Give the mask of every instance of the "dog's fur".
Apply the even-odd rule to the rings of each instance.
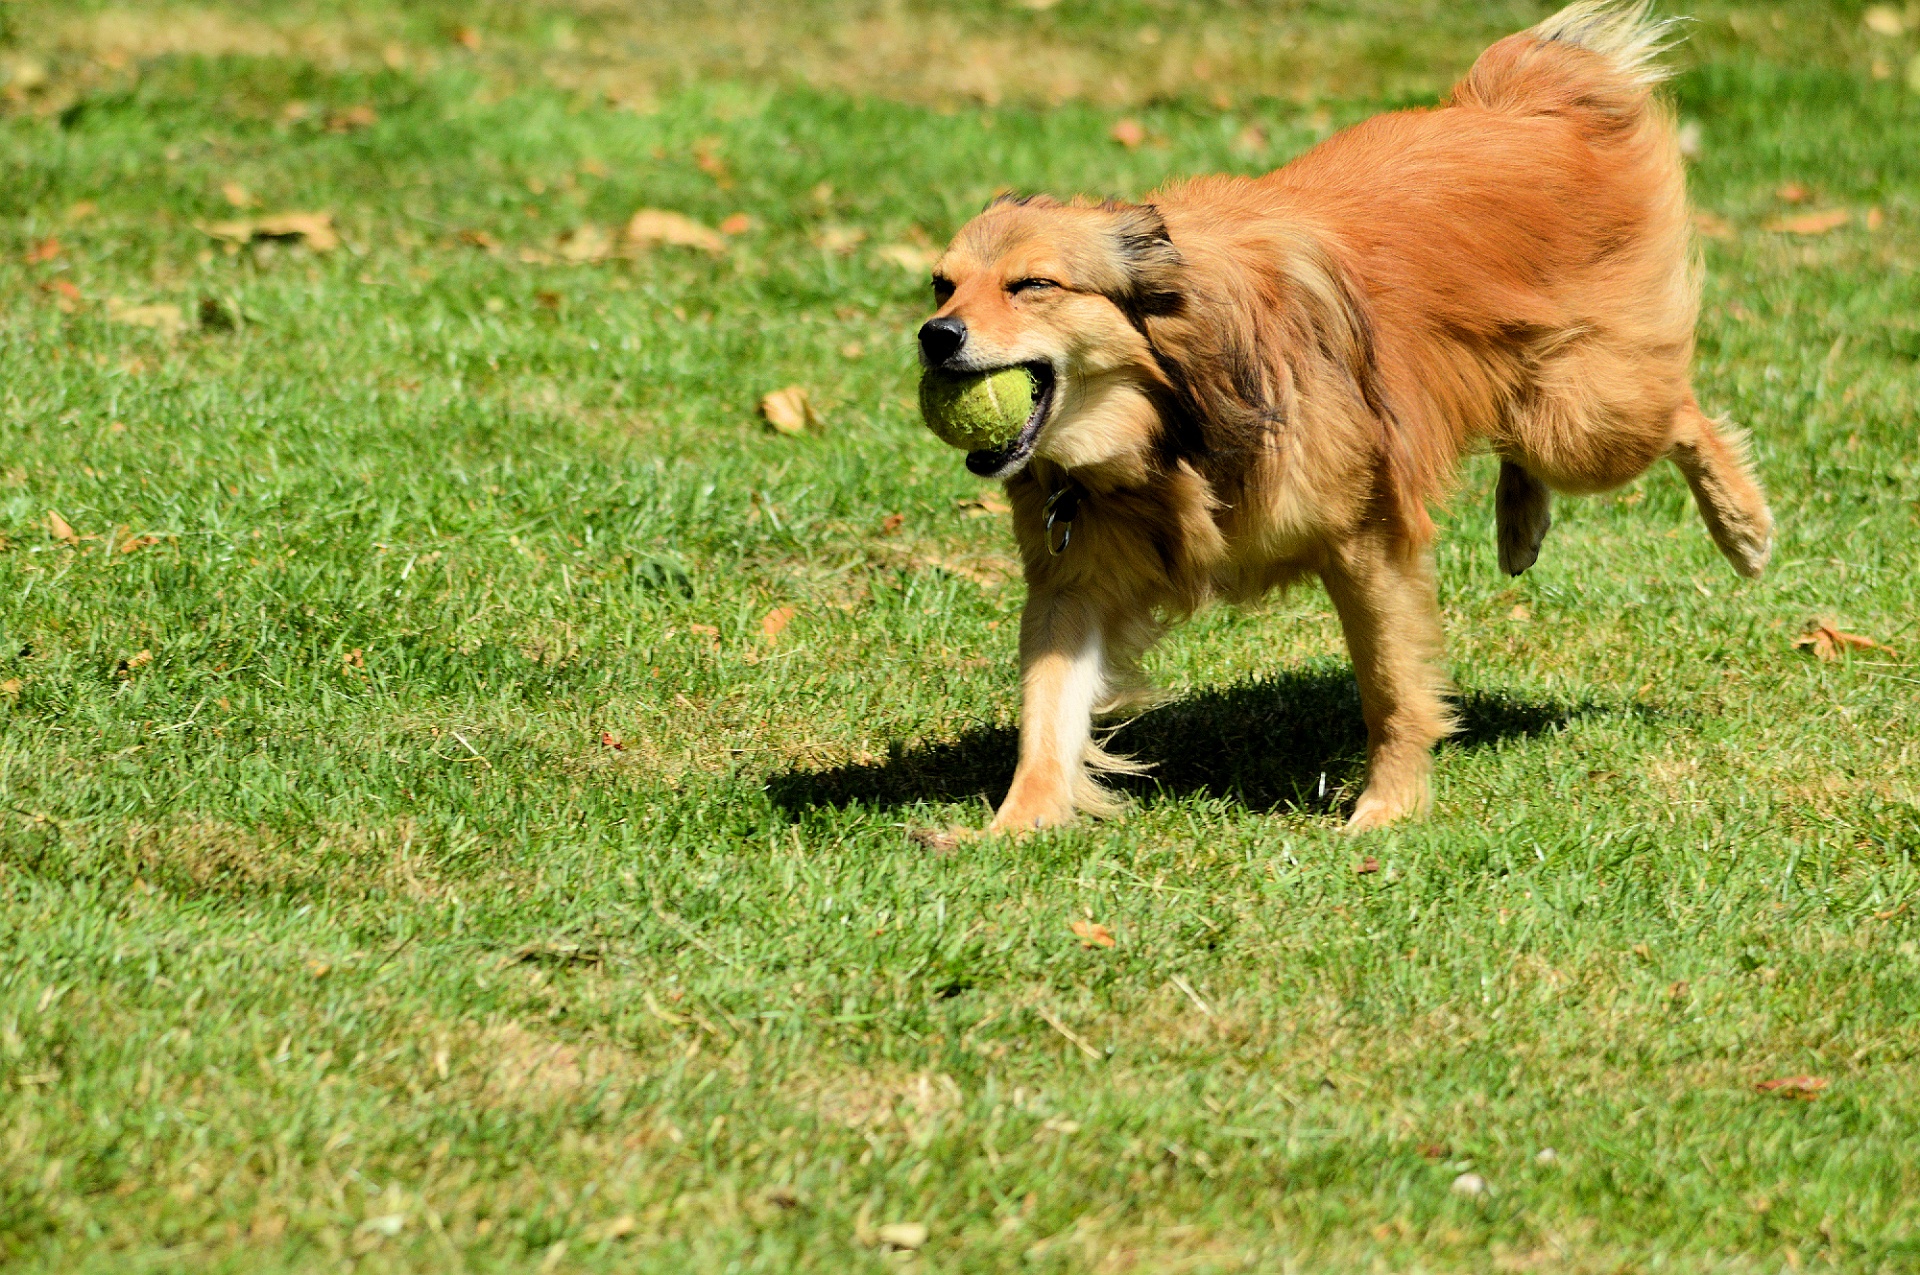
[[[1348,827],[1363,830],[1427,809],[1431,747],[1450,731],[1428,516],[1464,453],[1485,446],[1501,458],[1496,504],[1500,565],[1514,575],[1533,564],[1549,524],[1549,492],[1594,493],[1625,484],[1664,456],[1682,469],[1714,540],[1741,575],[1758,575],[1771,549],[1771,518],[1737,432],[1704,416],[1689,387],[1699,273],[1671,115],[1655,93],[1666,25],[1648,20],[1645,3],[1585,2],[1488,48],[1440,108],[1376,116],[1259,179],[1214,176],[1173,184],[1138,205],[1001,198],[961,230],[934,270],[938,313],[922,331],[923,359],[950,372],[1029,365],[1052,387],[1018,444],[968,458],[974,471],[1006,478],[1029,589],[1020,638],[1024,698],[1017,775],[989,830],[1028,830],[1111,808],[1089,771],[1128,767],[1093,744],[1091,720],[1142,695],[1136,662],[1165,624],[1215,598],[1245,600],[1314,573],[1324,581],[1348,637],[1368,730],[1368,779]],[[1071,527],[1048,526],[1048,501],[1067,492]]]

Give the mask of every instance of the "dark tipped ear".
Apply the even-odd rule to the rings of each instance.
[[[1043,194],[1020,195],[1010,191],[1002,191],[994,196],[983,208],[983,212],[999,206],[1046,208],[1056,208],[1061,206],[1060,201],[1052,196]]]
[[[1123,282],[1113,299],[1137,319],[1178,312],[1183,302],[1182,289],[1183,261],[1158,210],[1151,205],[1112,205],[1112,231],[1116,261],[1122,266]]]

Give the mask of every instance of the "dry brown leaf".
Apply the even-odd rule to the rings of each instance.
[[[127,554],[135,552],[140,549],[159,543],[159,537],[152,535],[145,535],[141,536],[125,538],[118,546],[118,553]]]
[[[603,731],[601,737],[602,746],[618,751],[624,751],[626,747],[624,743],[609,732]]]
[[[874,250],[874,256],[884,263],[894,265],[911,274],[923,274],[928,272],[941,255],[937,249],[904,243],[893,243],[880,246]]]
[[[793,606],[781,606],[771,610],[762,618],[760,626],[764,638],[769,641],[776,641],[794,618],[797,612]]]
[[[117,676],[124,678],[130,678],[132,674],[152,661],[153,657],[150,650],[143,649],[135,654],[119,661],[115,670]]]
[[[1767,223],[1765,229],[1775,232],[1809,236],[1825,234],[1847,224],[1851,218],[1850,211],[1843,209],[1833,209],[1776,219]]]
[[[62,253],[62,245],[56,237],[49,237],[32,245],[25,255],[25,261],[29,264],[40,264],[57,258]]]
[[[229,181],[221,184],[222,195],[233,209],[243,210],[255,206],[259,200],[243,186],[236,182]]]
[[[867,232],[863,228],[840,225],[828,225],[820,228],[814,237],[815,246],[824,251],[840,255],[850,255],[867,237]]]
[[[978,498],[962,499],[956,502],[956,506],[970,517],[985,517],[1010,513],[1012,507],[993,493],[982,493]]]
[[[1831,662],[1839,660],[1844,650],[1877,650],[1896,655],[1897,651],[1862,635],[1840,630],[1832,620],[1820,619],[1812,622],[1806,631],[1792,641],[1795,648],[1810,649],[1819,660]]]
[[[250,219],[211,223],[202,227],[203,231],[213,238],[241,245],[258,240],[298,240],[315,252],[331,251],[339,246],[340,240],[333,226],[333,215],[329,212],[287,212]]]
[[[725,252],[725,239],[715,230],[679,213],[655,209],[642,209],[635,212],[627,222],[623,232],[624,242],[633,247],[650,247],[661,244],[693,248],[718,255]]]
[[[453,37],[454,41],[470,51],[478,51],[481,46],[482,41],[480,33],[473,26],[461,25],[454,30]]]
[[[23,687],[23,680],[15,676],[0,683],[0,693],[10,697],[17,697]]]
[[[898,530],[905,523],[905,515],[897,512],[884,517],[880,530],[882,534],[890,534]]]
[[[1876,232],[1883,228],[1885,221],[1884,211],[1878,206],[1872,206],[1867,212],[1864,219],[1864,225],[1869,232]]]
[[[1808,1101],[1815,1100],[1829,1085],[1829,1079],[1808,1075],[1800,1075],[1758,1082],[1754,1087],[1758,1091]]]
[[[127,305],[116,298],[108,300],[107,317],[113,322],[150,328],[169,336],[178,335],[187,325],[183,311],[178,305],[167,303],[144,305]]]
[[[695,623],[688,626],[689,632],[698,637],[704,638],[710,650],[717,651],[719,647],[719,631],[716,626]]]
[[[736,236],[747,233],[753,228],[754,222],[751,216],[743,212],[739,212],[730,215],[720,222],[718,228],[721,234],[731,236]]]
[[[1696,231],[1703,236],[1714,239],[1727,240],[1733,239],[1736,233],[1732,224],[1722,217],[1710,211],[1696,211],[1693,220]]]
[[[325,126],[327,131],[339,133],[350,132],[369,127],[377,121],[377,111],[371,105],[359,104],[329,114]]]
[[[1896,38],[1902,35],[1906,29],[1902,13],[1891,5],[1879,4],[1870,6],[1863,12],[1863,23],[1872,33],[1890,38]]]
[[[487,231],[479,229],[465,229],[458,232],[456,237],[461,242],[488,252],[498,252],[500,245],[498,239]]]
[[[56,540],[71,546],[79,546],[80,538],[71,526],[57,511],[49,510],[47,518],[49,533]]]
[[[728,166],[718,153],[722,140],[716,137],[708,137],[697,140],[693,147],[696,166],[716,183],[720,189],[730,189],[735,183]]]
[[[1110,130],[1110,137],[1128,149],[1138,148],[1146,139],[1146,131],[1138,121],[1131,118],[1123,118],[1115,123]]]
[[[1810,196],[1810,191],[1802,183],[1789,181],[1777,188],[1775,192],[1776,198],[1790,204],[1798,204],[1806,201]]]
[[[1116,941],[1110,930],[1100,923],[1084,919],[1072,922],[1070,929],[1085,947],[1101,947],[1110,948],[1116,946]]]
[[[924,1224],[909,1222],[897,1222],[883,1225],[877,1228],[875,1234],[881,1244],[897,1250],[909,1251],[921,1248],[929,1239],[929,1230]]]
[[[562,260],[576,264],[590,263],[604,260],[611,254],[613,247],[612,239],[603,228],[593,223],[587,223],[562,234],[557,242],[556,251]]]
[[[802,434],[810,428],[820,428],[822,420],[805,387],[794,385],[764,395],[759,405],[759,413],[773,429],[782,434],[792,436]]]
[[[1381,866],[1377,858],[1373,856],[1366,856],[1354,869],[1355,875],[1368,875],[1377,873],[1381,870]]]

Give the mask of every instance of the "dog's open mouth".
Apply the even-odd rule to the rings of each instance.
[[[1003,448],[974,450],[966,456],[966,465],[970,471],[984,478],[999,479],[1011,476],[1023,466],[1031,455],[1034,442],[1049,418],[1054,399],[1055,377],[1052,367],[1043,361],[1023,365],[1034,378],[1036,389],[1034,406],[1025,424],[1016,438]]]

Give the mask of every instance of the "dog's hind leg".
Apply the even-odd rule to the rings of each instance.
[[[1320,571],[1341,621],[1355,669],[1368,736],[1368,781],[1346,828],[1352,832],[1365,831],[1426,810],[1430,803],[1431,749],[1455,727],[1443,697],[1446,680],[1439,667],[1441,632],[1432,561],[1424,550],[1385,535],[1355,540],[1333,551]]]
[[[1753,474],[1744,437],[1737,431],[1706,418],[1691,395],[1674,414],[1673,441],[1668,456],[1683,473],[1713,540],[1740,575],[1754,578],[1763,571],[1772,549],[1773,520],[1764,495]]]
[[[1534,564],[1551,523],[1551,494],[1546,485],[1513,461],[1502,459],[1495,495],[1496,532],[1500,567],[1508,575],[1517,576]]]

